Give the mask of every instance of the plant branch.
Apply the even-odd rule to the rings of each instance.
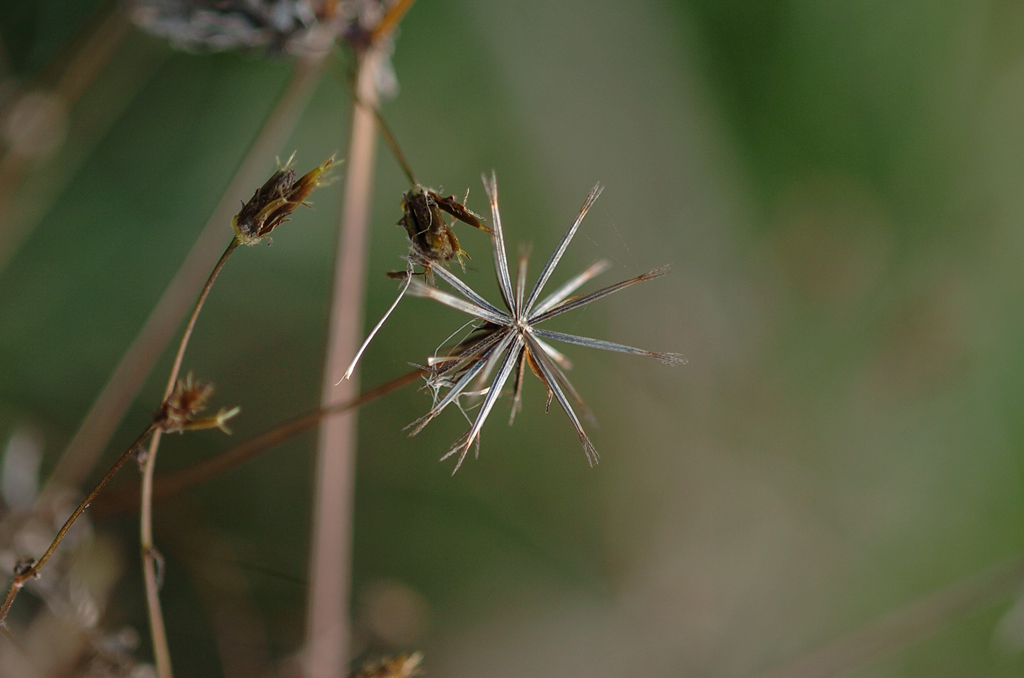
[[[43,494],[53,491],[57,484],[78,485],[89,471],[144,381],[185,309],[181,307],[181,290],[188,290],[197,272],[208,267],[200,263],[210,249],[210,241],[229,219],[240,193],[253,183],[294,127],[314,86],[320,80],[329,52],[298,59],[292,78],[192,250],[121,362],[58,464]],[[170,676],[170,660],[159,605],[153,558],[151,501],[146,501],[140,528],[143,538],[143,561],[155,654],[161,678]],[[67,530],[132,453],[129,449],[68,521],[44,556],[30,568],[18,573],[1,609],[0,628],[18,591],[50,557]],[[184,352],[200,310],[214,280],[237,242],[234,238],[210,275],[188,322],[177,352],[165,395],[169,395],[180,372]],[[157,447],[161,432],[159,425],[155,424],[138,440],[139,445],[152,433],[153,439],[144,470],[143,485],[151,487]]]
[[[172,674],[169,651],[159,598],[159,585],[157,579],[152,528],[152,501],[154,469],[162,431],[157,430],[153,434],[143,469],[140,520],[140,539],[148,614],[158,678],[171,678]],[[211,272],[198,298],[181,337],[164,394],[164,402],[170,396],[177,382],[186,349],[200,312],[213,285],[228,258],[239,245],[239,240],[234,237]]]
[[[215,456],[183,469],[158,476],[154,479],[152,497],[154,502],[158,502],[206,482],[249,461],[257,456],[318,425],[322,419],[358,408],[391,393],[425,375],[426,371],[418,369],[364,392],[355,399],[325,407],[297,416],[228,449]],[[95,521],[102,521],[121,513],[136,509],[139,504],[138,493],[127,488],[117,488],[102,499],[92,508]]]
[[[62,526],[43,555],[28,566],[18,568],[3,602],[0,606],[0,628],[6,628],[6,620],[9,612],[18,593],[27,581],[37,576],[40,570],[51,557],[72,526],[106,485],[150,435],[155,433],[158,429],[158,423],[154,420],[145,430],[128,448],[99,482],[92,491],[78,506]]]
[[[298,59],[291,79],[235,174],[194,245],[100,393],[58,462],[41,495],[49,496],[61,486],[77,486],[84,482],[99,455],[107,446],[111,437],[186,313],[197,289],[213,263],[225,225],[238,209],[238,199],[247,197],[252,186],[258,184],[265,171],[295,127],[315,86],[321,77],[327,57],[317,56]]]
[[[327,418],[321,424],[318,442],[315,498],[306,635],[307,675],[311,678],[332,678],[345,674],[349,640],[349,598],[356,421],[353,416]],[[343,191],[341,229],[336,258],[329,325],[329,335],[323,380],[322,403],[325,407],[355,397],[358,387],[355,378],[334,386],[355,353],[361,336],[369,223],[376,143],[376,120],[368,109],[377,104],[376,75],[387,54],[378,43],[371,43],[364,52],[358,53],[355,80],[356,96],[351,105],[352,123],[348,156],[348,170]],[[356,100],[364,102],[366,107],[357,104]]]
[[[212,286],[229,257],[238,246],[239,242],[238,238],[233,238],[214,267],[198,298],[180,341],[164,394],[164,401],[170,396],[175,387],[179,375],[185,352],[199,315]]]

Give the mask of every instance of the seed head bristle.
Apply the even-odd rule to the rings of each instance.
[[[520,256],[513,285],[499,211],[497,183],[493,174],[483,179],[491,210],[492,224],[491,235],[495,266],[502,304],[491,304],[450,271],[440,267],[435,268],[436,276],[453,288],[454,294],[416,280],[412,280],[406,293],[430,299],[483,321],[469,336],[445,354],[427,361],[432,373],[426,380],[434,395],[434,404],[430,411],[409,425],[414,436],[449,405],[474,391],[484,396],[470,430],[457,441],[441,459],[456,457],[455,472],[460,468],[471,446],[479,452],[481,429],[506,383],[514,375],[510,424],[521,407],[522,383],[527,365],[547,389],[549,407],[553,400],[559,403],[578,435],[589,463],[595,465],[600,458],[577,416],[577,410],[587,419],[593,418],[563,370],[569,368],[569,360],[544,340],[650,357],[672,366],[687,362],[679,354],[654,352],[612,342],[542,329],[539,324],[640,282],[652,280],[666,274],[670,267],[664,266],[582,296],[570,296],[588,281],[608,268],[608,262],[600,261],[562,285],[544,299],[539,298],[547,281],[601,190],[598,184],[589,194],[573,223],[543,268],[532,290],[526,295],[526,252]],[[447,394],[439,400],[436,393],[447,388]],[[494,378],[490,385],[484,386],[493,372]]]

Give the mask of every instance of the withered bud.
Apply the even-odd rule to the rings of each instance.
[[[427,269],[434,263],[446,264],[453,259],[458,259],[460,263],[466,254],[461,248],[455,233],[442,215],[442,211],[469,225],[488,233],[492,232],[482,221],[481,217],[461,203],[457,202],[453,196],[443,197],[434,190],[418,185],[403,195],[402,201],[403,215],[397,224],[404,227],[413,247],[413,251],[421,261],[415,262]]]
[[[334,153],[317,167],[298,178],[291,164],[294,157],[294,153],[282,167],[280,163],[276,172],[256,191],[251,199],[243,205],[239,213],[232,218],[232,227],[240,244],[254,245],[278,226],[286,221],[293,211],[307,199],[314,190],[328,182],[326,174],[336,164]]]
[[[167,433],[214,428],[219,428],[226,433],[231,433],[225,423],[239,413],[241,408],[222,409],[215,415],[211,417],[196,418],[197,414],[204,409],[214,390],[212,384],[195,381],[191,373],[184,379],[178,381],[176,387],[155,414],[154,419],[161,430]]]
[[[214,390],[212,384],[199,382],[195,380],[190,372],[185,379],[179,379],[174,389],[154,416],[155,420],[164,432],[179,432],[184,431],[196,414],[204,409]]]

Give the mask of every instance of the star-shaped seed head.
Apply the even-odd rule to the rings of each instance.
[[[452,294],[416,279],[409,280],[409,294],[429,298],[474,317],[481,323],[469,336],[445,355],[432,357],[428,362],[431,372],[426,383],[436,394],[445,391],[428,413],[410,425],[413,436],[449,405],[470,392],[484,395],[470,429],[441,459],[457,456],[456,472],[470,449],[476,444],[478,453],[481,429],[508,380],[515,374],[510,424],[521,405],[521,390],[526,368],[539,378],[548,391],[548,406],[554,398],[565,412],[576,431],[591,465],[597,462],[598,454],[583,428],[573,404],[586,414],[585,404],[562,370],[570,368],[569,361],[547,341],[553,341],[651,357],[670,365],[682,364],[686,361],[678,354],[653,352],[607,341],[547,330],[537,326],[545,321],[584,306],[636,283],[654,279],[668,272],[668,267],[662,267],[582,296],[571,296],[585,283],[608,268],[606,260],[598,262],[541,300],[540,295],[586,214],[602,190],[599,184],[589,194],[575,220],[546,263],[530,292],[526,295],[527,257],[525,253],[519,259],[514,288],[506,252],[499,210],[496,178],[482,177],[492,214],[492,250],[502,301],[500,306],[486,300],[444,267],[436,267],[434,273],[457,293]],[[493,372],[495,377],[486,385]]]

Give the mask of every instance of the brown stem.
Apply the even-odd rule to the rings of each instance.
[[[162,432],[157,430],[152,437],[143,470],[140,519],[140,538],[149,622],[158,678],[172,678],[170,656],[159,598],[159,588],[156,573],[152,527],[152,501],[154,468]],[[181,338],[164,393],[165,402],[173,391],[179,375],[185,352],[198,317],[212,286],[231,253],[238,247],[239,241],[234,237],[211,272],[197,300]]]
[[[255,182],[261,169],[291,131],[314,85],[318,81],[328,54],[324,53],[298,60],[292,80],[242,164],[232,183],[197,243],[137,339],[100,397],[80,431],[85,441],[78,434],[61,462],[70,461],[74,471],[62,475],[60,466],[51,479],[68,481],[67,476],[77,476],[69,484],[78,484],[93,462],[97,450],[101,449],[140,387],[166,340],[162,335],[169,334],[180,317],[175,291],[187,285],[193,269],[206,267],[196,265],[208,249],[206,243],[226,222],[235,208],[235,201],[241,190]],[[170,660],[157,592],[152,543],[152,474],[161,431],[152,431],[153,439],[144,470],[143,487],[144,500],[140,529],[143,546],[143,563],[150,620],[158,671],[161,678],[170,677]],[[192,314],[178,348],[165,396],[172,390],[180,370],[185,349],[200,309],[217,274],[237,242],[233,239],[208,279]],[[30,571],[18,577],[2,608],[4,620],[16,593],[52,553],[55,543]],[[126,454],[72,518],[72,522],[130,454]],[[84,459],[77,458],[75,442],[90,448]],[[70,525],[70,521],[59,536],[57,542]]]
[[[74,523],[89,506],[99,493],[137,449],[144,443],[147,438],[157,430],[157,425],[154,421],[146,429],[129,447],[115,463],[87,497],[80,504],[64,523],[43,555],[29,567],[18,572],[12,581],[5,598],[0,608],[0,628],[6,627],[6,619],[17,594],[27,581],[37,575],[40,570],[53,554]]]
[[[165,391],[164,401],[170,396],[175,386],[179,375],[185,352],[202,307],[216,279],[231,253],[239,246],[238,238],[233,238],[211,272],[206,283],[201,291],[191,315],[181,338]]]
[[[372,30],[370,38],[370,43],[372,44],[390,35],[391,33],[414,3],[416,0],[399,0],[389,7],[387,12],[378,25]]]
[[[323,418],[343,413],[360,407],[386,395],[414,381],[427,372],[417,369],[363,393],[355,399],[333,405],[300,415],[237,445],[233,446],[216,456],[199,462],[186,468],[155,477],[153,484],[153,501],[157,502],[204,483],[242,464],[296,436],[317,426]],[[96,521],[102,521],[121,513],[136,509],[139,504],[138,492],[123,488],[109,493],[94,506],[92,515]]]
[[[352,91],[352,95],[356,104],[365,108],[373,114],[378,126],[378,130],[384,140],[412,186],[415,187],[418,183],[410,164],[399,144],[396,137],[377,106],[370,106],[359,98],[358,94],[353,86]]]

